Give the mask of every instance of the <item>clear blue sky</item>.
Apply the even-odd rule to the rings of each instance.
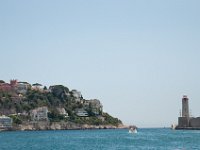
[[[100,1],[88,0],[60,1],[42,0],[18,0],[6,1],[0,1],[0,52],[1,56],[0,61],[0,79],[7,81],[14,78],[32,83],[38,82],[48,86],[55,84],[61,84],[65,85],[71,89],[77,89],[81,91],[84,97],[88,99],[95,98],[100,99],[104,106],[104,109],[112,115],[119,118],[126,124],[135,124],[140,127],[157,127],[170,126],[171,123],[176,123],[181,105],[181,99],[183,94],[187,94],[190,99],[190,108],[194,116],[200,116],[200,33],[200,0],[128,0],[104,0]]]

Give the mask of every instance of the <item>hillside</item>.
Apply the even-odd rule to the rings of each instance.
[[[70,90],[66,86],[60,85],[55,85],[48,88],[37,83],[32,85],[26,82],[19,82],[16,80],[11,80],[10,83],[6,83],[0,79],[0,115],[4,115],[9,117],[13,119],[12,127],[20,127],[24,125],[34,125],[46,124],[45,129],[48,129],[50,125],[57,123],[65,124],[65,126],[71,125],[80,127],[85,126],[104,126],[108,125],[117,127],[123,123],[120,120],[111,116],[107,113],[103,113],[103,106],[100,101],[96,99],[88,100],[84,99],[80,92],[76,90]]]

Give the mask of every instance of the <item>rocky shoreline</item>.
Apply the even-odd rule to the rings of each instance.
[[[35,122],[31,122],[23,124],[19,125],[16,125],[11,128],[5,129],[2,131],[33,131],[50,130],[84,130],[101,129],[126,129],[129,127],[122,124],[118,125],[119,126],[109,125],[95,125],[81,124],[77,124],[70,122],[41,122],[33,123]]]

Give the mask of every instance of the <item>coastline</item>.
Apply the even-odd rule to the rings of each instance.
[[[117,126],[113,125],[95,125],[81,124],[77,124],[70,122],[51,122],[53,123],[45,122],[38,122],[36,123],[28,123],[14,126],[10,128],[0,130],[0,132],[3,131],[35,131],[58,130],[87,130],[104,129],[128,129],[128,126],[121,124]]]

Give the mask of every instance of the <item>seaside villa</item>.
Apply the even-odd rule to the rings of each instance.
[[[31,110],[30,115],[31,113],[31,119],[34,121],[48,121],[48,109],[45,105],[44,107],[39,107],[35,109]]]
[[[12,126],[12,121],[13,123],[12,118],[8,117],[3,115],[4,116],[0,116],[0,129],[5,129],[13,127]]]

